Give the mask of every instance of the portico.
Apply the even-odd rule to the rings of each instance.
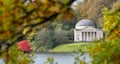
[[[88,41],[101,40],[103,37],[103,31],[99,29],[95,28],[95,25],[92,21],[84,19],[84,20],[79,21],[76,25],[76,28],[74,30],[74,41],[77,41],[88,42],[86,41],[90,42]]]

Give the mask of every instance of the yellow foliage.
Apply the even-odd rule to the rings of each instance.
[[[23,31],[23,34],[26,35],[26,34],[31,28],[30,27],[26,27]]]
[[[104,20],[105,22],[104,27],[104,31],[106,31],[107,37],[108,35],[110,39],[114,39],[119,37],[120,38],[119,34],[120,30],[119,28],[120,26],[120,11],[118,11],[120,8],[120,2],[117,2],[113,7],[113,9],[109,11],[107,10],[109,9],[104,9]]]
[[[71,17],[71,13],[66,12],[70,10],[72,10],[68,7],[70,6],[71,3],[72,5],[71,0],[66,2],[70,3],[65,5],[64,6],[64,2],[57,0],[35,0],[31,2],[27,3],[25,1],[27,0],[10,0],[12,1],[6,0],[0,0],[0,4],[1,2],[0,7],[0,40],[6,40],[10,39],[11,38],[10,37],[14,38],[18,37],[18,35],[24,33],[22,34],[26,34],[26,33],[28,30],[29,29],[24,26],[30,27],[33,26],[31,27],[35,27],[48,21],[51,22],[49,21],[54,21],[59,15],[66,16],[65,18]],[[6,36],[11,36],[9,37],[9,38]],[[8,32],[10,33],[5,33]],[[67,9],[69,8],[69,10]],[[23,30],[25,31],[22,31]]]

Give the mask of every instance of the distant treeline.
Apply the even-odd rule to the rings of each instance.
[[[33,49],[35,51],[46,51],[50,49],[52,49],[57,46],[62,44],[73,43],[74,35],[73,31],[76,23],[81,19],[89,19],[95,22],[96,23],[98,28],[102,28],[104,23],[103,20],[103,16],[102,12],[103,8],[106,8],[104,7],[111,9],[114,3],[118,1],[119,0],[93,0],[95,1],[91,0],[85,0],[76,5],[76,9],[73,10],[73,12],[74,16],[72,20],[69,21],[65,19],[64,18],[56,22],[54,22],[49,25],[38,32],[36,36],[35,35],[33,41],[32,39]]]

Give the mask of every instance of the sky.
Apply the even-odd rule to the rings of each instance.
[[[75,0],[77,1],[73,2],[73,5],[75,5],[80,2],[84,0]]]
[[[80,2],[84,0],[76,0],[74,3],[73,1],[72,8],[75,9],[75,6]]]

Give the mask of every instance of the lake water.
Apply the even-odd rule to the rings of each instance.
[[[34,61],[36,62],[33,64],[44,64],[45,62],[45,60],[46,62],[48,57],[53,57],[55,62],[57,62],[59,64],[74,64],[74,60],[75,56],[78,56],[76,55],[80,56],[81,61],[82,60],[84,59],[86,62],[86,64],[90,64],[91,59],[90,58],[88,53],[87,53],[82,56],[81,57],[80,54],[66,53],[36,53],[35,56]],[[0,64],[4,64],[2,59],[0,59]]]
[[[82,56],[81,57],[80,54],[66,53],[41,53],[34,55],[36,56],[35,60],[34,58],[35,64],[44,64],[45,62],[45,60],[46,62],[48,57],[53,57],[55,62],[57,62],[59,64],[74,64],[74,60],[75,56],[78,56],[76,55],[80,56],[80,58],[81,60],[85,59],[86,63],[89,64],[90,64],[91,59],[90,58],[88,53],[87,53]]]

